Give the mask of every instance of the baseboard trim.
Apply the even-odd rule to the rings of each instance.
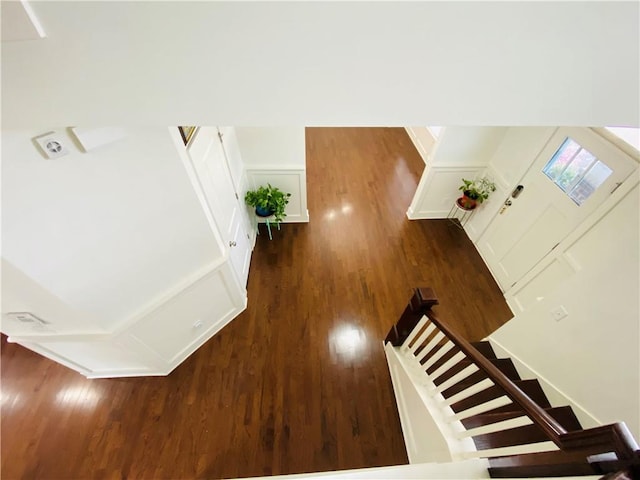
[[[45,344],[49,342],[74,341],[106,341],[112,339],[113,335],[110,333],[75,333],[71,332],[71,333],[43,335],[13,335],[8,337],[7,340],[10,343],[16,343],[20,344],[24,342],[31,343]]]
[[[154,371],[148,370],[135,370],[137,369],[130,370],[109,370],[92,372],[85,375],[88,379],[114,378],[137,377],[160,376],[167,376],[169,372]]]
[[[434,219],[446,219],[449,213],[449,210],[432,210],[415,212],[410,209],[407,213],[408,218],[411,220]]]
[[[413,220],[416,219],[414,209],[410,206],[407,211],[406,214],[406,215],[409,220]]]

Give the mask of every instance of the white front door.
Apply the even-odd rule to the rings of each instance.
[[[203,155],[192,155],[192,161],[212,213],[224,242],[233,268],[241,285],[246,287],[250,262],[251,246],[242,213],[243,207],[240,202],[239,194],[235,190],[234,184],[232,180],[222,144],[215,127],[201,127],[198,132],[198,141],[203,141],[202,135],[206,140],[207,144]]]
[[[585,128],[559,128],[544,147],[520,182],[524,188],[516,198],[509,197],[510,205],[497,215],[477,243],[479,249],[503,291],[507,291],[553,249],[612,193],[637,167],[636,162],[595,132]]]

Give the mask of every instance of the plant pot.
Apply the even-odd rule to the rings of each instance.
[[[276,210],[273,210],[259,206],[257,206],[255,210],[256,215],[262,217],[268,217],[274,214]]]
[[[466,210],[472,210],[476,208],[477,204],[477,200],[474,199],[468,196],[467,195],[467,194],[463,192],[463,196],[457,200],[458,205],[462,208]]]

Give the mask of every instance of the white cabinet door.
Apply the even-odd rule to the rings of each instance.
[[[198,131],[189,152],[190,157],[206,198],[209,207],[213,215],[238,280],[241,286],[246,288],[251,252],[251,247],[243,216],[244,212],[240,197],[235,188],[221,141],[216,127],[201,127]]]
[[[511,205],[495,218],[478,241],[478,247],[504,292],[508,290],[530,270],[598,207],[637,167],[636,162],[596,133],[584,128],[559,128],[539,154],[520,183],[524,188],[517,198],[507,198]]]

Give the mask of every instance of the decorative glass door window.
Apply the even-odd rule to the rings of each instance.
[[[566,138],[563,143],[543,169],[543,173],[549,178],[579,206],[614,172],[605,164],[591,153],[583,148],[571,138]]]

